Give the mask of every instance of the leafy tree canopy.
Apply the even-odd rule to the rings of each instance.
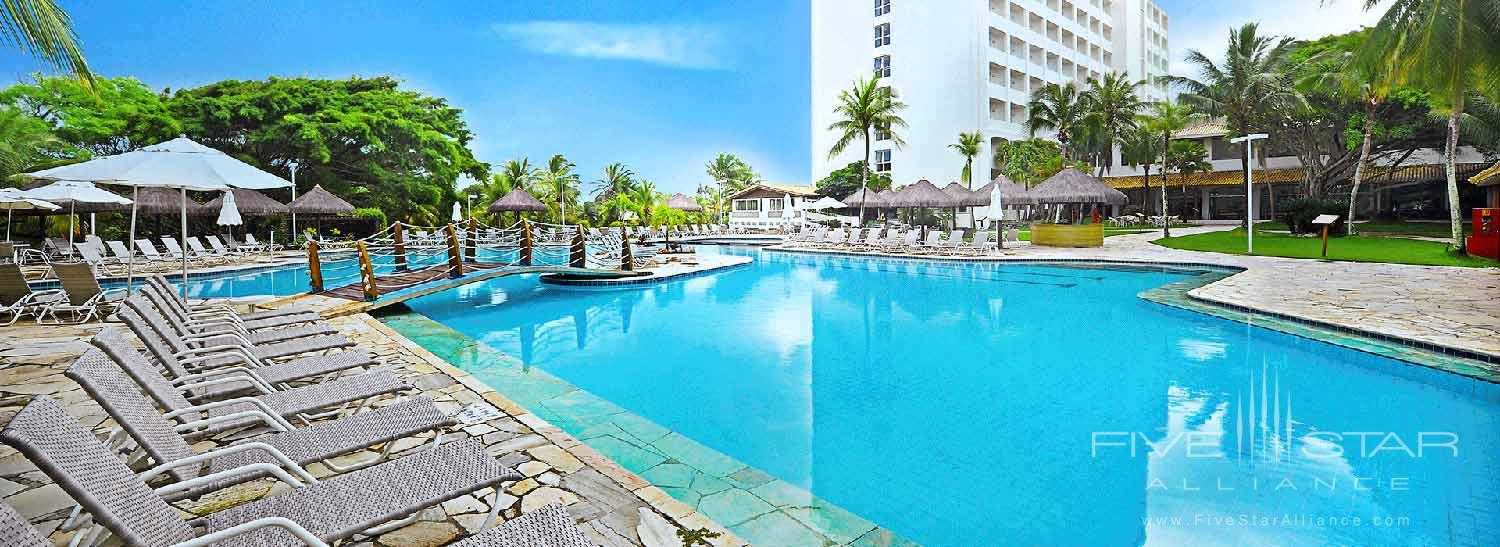
[[[121,153],[176,137],[183,132],[183,125],[168,111],[167,98],[149,89],[144,83],[129,77],[97,77],[91,90],[86,80],[67,77],[37,75],[32,83],[16,84],[0,92],[0,101],[30,115],[46,121],[59,139],[96,155],[109,155]]]
[[[995,151],[995,169],[1017,183],[1029,187],[1039,183],[1062,170],[1065,164],[1087,171],[1092,168],[1085,162],[1065,162],[1058,142],[1040,138],[1032,138],[1018,141],[1002,141]]]
[[[864,162],[856,161],[832,172],[826,177],[816,182],[817,193],[824,196],[828,196],[840,199],[852,194],[861,188],[861,173]],[[877,191],[890,188],[892,183],[889,173],[871,172],[867,186],[873,191]]]

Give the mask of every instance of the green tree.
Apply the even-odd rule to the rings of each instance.
[[[1164,171],[1176,171],[1179,175],[1181,195],[1186,197],[1188,176],[1200,172],[1210,171],[1212,167],[1208,160],[1207,151],[1201,142],[1188,140],[1179,140],[1171,142],[1163,167]]]
[[[1089,125],[1097,127],[1098,139],[1103,155],[1098,161],[1100,175],[1113,164],[1113,146],[1119,144],[1127,133],[1136,129],[1138,117],[1145,105],[1136,91],[1145,82],[1141,80],[1131,80],[1122,72],[1108,72],[1101,79],[1089,78],[1088,83],[1089,88],[1084,95],[1088,112]]]
[[[13,108],[0,107],[0,181],[8,181],[12,175],[28,171],[40,163],[71,155],[70,147],[54,135],[46,122],[38,118],[20,112]]]
[[[487,168],[474,158],[468,146],[473,137],[459,110],[442,99],[399,88],[399,81],[388,77],[323,80],[300,78],[247,81],[228,80],[174,93],[168,107],[190,137],[263,168],[289,177],[289,163],[298,163],[298,182],[304,189],[318,183],[359,207],[378,207],[393,219],[419,223],[438,223],[447,216],[442,206],[453,202],[455,181],[462,172],[483,179]]]
[[[906,105],[892,97],[889,87],[879,87],[879,76],[868,80],[861,77],[851,89],[840,92],[837,106],[834,111],[840,118],[827,128],[838,133],[839,137],[827,153],[830,159],[845,151],[854,141],[859,140],[864,144],[863,161],[860,165],[861,188],[869,188],[869,176],[871,132],[875,130],[885,131],[897,148],[904,146],[905,142],[895,128],[907,128],[907,123],[899,115]],[[864,219],[864,207],[860,206],[859,218]]]
[[[819,195],[841,198],[851,195],[864,186],[877,191],[891,188],[892,182],[889,173],[871,173],[867,181],[864,177],[866,170],[861,162],[857,161],[829,173],[829,175],[814,184]]]
[[[1448,201],[1450,213],[1452,245],[1457,249],[1463,246],[1463,211],[1460,205],[1456,167],[1458,142],[1466,99],[1476,90],[1495,90],[1500,82],[1500,0],[1392,0],[1358,55],[1366,65],[1388,67],[1393,82],[1415,86],[1431,92],[1434,100],[1447,112],[1447,134],[1444,146]],[[1383,3],[1379,0],[1364,0],[1364,8],[1370,10]]]
[[[560,223],[566,223],[567,203],[576,203],[578,192],[579,175],[573,171],[577,165],[568,160],[561,154],[555,154],[549,160],[546,168],[537,170],[537,178],[550,209],[552,205],[557,205],[557,217]]]
[[[960,174],[969,189],[973,190],[972,177],[972,168],[973,158],[978,154],[983,138],[979,131],[969,133],[961,132],[956,143],[948,145],[966,159]]]
[[[601,172],[601,177],[592,182],[595,203],[604,204],[602,223],[608,224],[620,219],[619,213],[632,209],[626,207],[621,207],[622,203],[614,199],[628,195],[637,183],[634,173],[628,167],[621,163],[613,163],[604,166]]]
[[[1356,211],[1358,191],[1362,181],[1365,167],[1370,159],[1381,107],[1391,92],[1392,86],[1382,66],[1365,64],[1358,61],[1352,51],[1327,50],[1323,55],[1310,59],[1309,63],[1333,65],[1325,67],[1319,66],[1313,75],[1299,80],[1299,87],[1308,93],[1325,93],[1344,100],[1357,101],[1363,108],[1358,157],[1356,161],[1350,187],[1348,212],[1345,218],[1346,234],[1355,235],[1354,219]],[[1317,63],[1326,58],[1327,63]],[[1363,31],[1357,34],[1368,34]]]
[[[996,149],[994,160],[995,170],[1016,182],[1028,188],[1044,180],[1061,169],[1062,161],[1062,153],[1058,142],[1038,138],[1015,141],[1002,141]],[[1056,165],[1058,169],[1052,170],[1051,165]]]
[[[97,77],[91,86],[76,78],[49,76],[35,76],[32,82],[13,85],[0,92],[0,101],[50,123],[59,138],[97,156],[118,154],[174,138],[184,132],[183,124],[169,111],[168,100],[136,79],[127,77]]]
[[[642,179],[628,191],[626,195],[633,211],[636,215],[641,226],[652,226],[653,214],[662,198],[651,181]]]
[[[1133,167],[1141,167],[1143,171],[1144,196],[1149,197],[1151,185],[1150,176],[1153,165],[1162,165],[1162,141],[1155,133],[1144,127],[1146,118],[1140,117],[1138,123],[1138,127],[1123,134],[1121,144],[1121,156],[1124,164]],[[1142,207],[1143,211],[1149,211],[1149,207]]]
[[[0,6],[0,43],[19,50],[46,63],[55,69],[70,73],[81,81],[86,88],[94,84],[95,79],[84,56],[79,38],[73,29],[71,17],[52,0],[8,0]]]
[[[1145,127],[1152,133],[1160,137],[1162,145],[1160,150],[1167,151],[1169,161],[1173,135],[1197,120],[1200,116],[1186,106],[1169,100],[1161,102],[1152,103],[1150,115],[1145,119]],[[1161,207],[1163,218],[1163,237],[1170,237],[1170,227],[1167,194],[1166,190],[1168,186],[1167,173],[1168,169],[1163,168],[1162,173]]]
[[[759,177],[749,165],[734,154],[721,153],[705,165],[706,174],[719,185],[719,195],[724,196],[732,195],[755,183]],[[716,205],[715,210],[720,208]]]
[[[1222,63],[1216,62],[1199,50],[1189,50],[1186,60],[1197,68],[1198,78],[1168,77],[1169,81],[1184,89],[1177,99],[1196,111],[1210,116],[1223,117],[1230,133],[1235,137],[1250,134],[1268,123],[1268,118],[1276,112],[1295,107],[1304,100],[1286,71],[1289,55],[1294,49],[1293,39],[1262,35],[1256,23],[1248,23],[1236,29],[1231,29]],[[1248,154],[1242,154],[1242,176],[1247,177],[1251,159]],[[1241,147],[1248,148],[1248,141]]]
[[[1073,136],[1083,130],[1086,116],[1089,110],[1075,83],[1069,82],[1063,85],[1048,84],[1034,91],[1027,106],[1027,118],[1024,125],[1030,136],[1034,138],[1037,132],[1047,130],[1055,131],[1057,140],[1061,145],[1063,157],[1069,157],[1068,149]]]

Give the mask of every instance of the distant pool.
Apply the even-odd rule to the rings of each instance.
[[[415,312],[584,390],[580,393],[532,382],[523,368],[496,365],[489,356],[457,363],[502,392],[533,405],[562,427],[755,543],[803,544],[808,530],[846,544],[840,531],[863,519],[923,545],[1047,544],[1487,544],[1500,534],[1500,387],[1370,354],[1144,301],[1136,293],[1192,276],[1186,271],[956,263],[821,256],[725,249],[699,252],[751,253],[757,261],[749,267],[637,289],[581,290],[541,286],[534,279],[502,278],[410,300]],[[785,487],[767,488],[760,472],[853,514],[805,519]],[[689,440],[736,461],[674,456],[672,446]],[[440,355],[470,352],[450,335],[415,340]],[[631,418],[591,419],[617,405]]]

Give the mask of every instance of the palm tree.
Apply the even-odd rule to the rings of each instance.
[[[830,159],[840,154],[857,139],[864,143],[864,160],[860,167],[861,189],[868,189],[870,157],[871,130],[885,131],[898,149],[906,143],[896,132],[894,128],[906,128],[907,124],[898,114],[906,106],[892,97],[890,90],[879,86],[879,77],[866,80],[862,77],[848,90],[841,91],[838,98],[839,105],[834,110],[841,118],[829,126],[829,130],[838,132],[840,136],[827,154]],[[864,217],[864,208],[861,204],[859,217],[862,224]]]
[[[1190,50],[1186,57],[1187,62],[1196,66],[1199,79],[1174,76],[1165,79],[1185,90],[1178,99],[1198,112],[1217,117],[1223,117],[1230,133],[1234,135],[1252,134],[1274,111],[1305,102],[1284,70],[1289,55],[1294,49],[1293,39],[1260,35],[1257,23],[1248,23],[1236,29],[1231,29],[1223,62],[1218,64],[1199,50]],[[1242,154],[1242,176],[1247,178],[1251,159],[1248,154]]]
[[[653,183],[647,180],[642,179],[625,194],[632,205],[642,226],[650,226],[653,211],[658,200],[658,196]]]
[[[1146,127],[1152,133],[1161,137],[1161,151],[1169,151],[1173,134],[1181,130],[1197,120],[1198,115],[1186,106],[1169,100],[1152,104],[1151,114],[1146,120]],[[1162,175],[1161,207],[1163,220],[1163,237],[1170,237],[1170,223],[1168,210],[1167,187],[1167,169],[1163,168]]]
[[[25,114],[14,108],[0,107],[0,181],[8,180],[10,176],[24,171],[45,160],[65,146],[63,142],[52,133],[51,129],[45,121]]]
[[[577,165],[569,161],[561,154],[556,154],[550,158],[546,169],[539,171],[538,176],[545,191],[550,194],[549,199],[555,199],[559,207],[559,217],[561,223],[566,224],[566,204],[570,201],[576,199],[579,176],[573,172]]]
[[[983,140],[982,135],[977,131],[969,133],[961,132],[957,142],[948,146],[956,151],[965,158],[965,162],[961,172],[961,176],[970,190],[973,190],[972,181],[972,165],[973,159],[978,153]]]
[[[1144,80],[1129,80],[1124,73],[1111,72],[1104,75],[1102,79],[1088,78],[1089,89],[1085,94],[1086,103],[1091,124],[1099,129],[1098,135],[1104,154],[1101,160],[1100,175],[1113,164],[1113,146],[1121,141],[1126,134],[1136,128],[1138,115],[1145,105],[1137,93],[1137,89],[1144,84]]]
[[[19,49],[28,55],[43,61],[55,69],[68,72],[81,80],[86,88],[92,92],[95,79],[84,57],[77,35],[72,28],[71,17],[52,0],[8,0],[0,6],[0,28],[5,29],[0,34],[0,43]]]
[[[603,167],[601,178],[592,181],[594,197],[599,201],[607,201],[614,195],[627,193],[635,183],[634,173],[626,165],[616,162]]]
[[[756,175],[749,165],[733,154],[720,153],[711,161],[705,165],[707,175],[719,184],[719,196],[732,194],[742,189],[744,185],[754,180]],[[713,208],[717,211],[723,208],[716,201]],[[727,223],[727,217],[723,221]]]
[[[1383,66],[1363,63],[1351,53],[1342,53],[1330,70],[1319,70],[1298,85],[1305,90],[1326,92],[1334,96],[1358,101],[1364,108],[1364,115],[1360,151],[1351,182],[1348,212],[1346,218],[1346,234],[1355,235],[1354,221],[1357,195],[1372,148],[1374,131],[1380,107],[1384,104],[1393,87]],[[1307,62],[1320,62],[1316,57]]]
[[[1500,69],[1500,3],[1495,0],[1393,0],[1361,49],[1360,56],[1367,65],[1389,67],[1393,82],[1407,84],[1432,92],[1432,98],[1447,110],[1447,137],[1445,143],[1445,168],[1453,245],[1458,249],[1463,247],[1462,210],[1460,204],[1455,160],[1466,97],[1477,89],[1495,86]],[[1364,0],[1364,9],[1369,10],[1380,4],[1381,0]]]
[[[1058,142],[1062,145],[1063,157],[1071,159],[1069,155],[1069,145],[1074,135],[1083,130],[1087,109],[1075,83],[1070,82],[1062,85],[1048,84],[1034,91],[1027,107],[1028,117],[1024,126],[1033,138],[1039,130],[1052,130],[1056,132]]]
[[[1207,152],[1202,143],[1188,140],[1180,140],[1171,143],[1163,167],[1164,171],[1169,170],[1175,170],[1180,176],[1182,195],[1186,197],[1188,176],[1198,172],[1210,171],[1213,167],[1207,160]]]
[[[1133,167],[1142,167],[1143,173],[1144,196],[1149,199],[1151,169],[1153,165],[1159,165],[1162,161],[1162,141],[1158,139],[1156,134],[1144,127],[1138,127],[1121,135],[1122,148],[1121,152],[1123,164]],[[1138,125],[1144,126],[1149,118],[1138,117]]]

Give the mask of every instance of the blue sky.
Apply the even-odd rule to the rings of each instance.
[[[806,183],[809,176],[809,120],[808,8],[805,0],[727,2],[652,0],[589,2],[567,0],[482,3],[438,2],[92,2],[61,0],[73,16],[92,66],[101,74],[135,76],[155,88],[195,86],[223,79],[260,79],[270,76],[346,77],[391,74],[413,89],[444,97],[463,110],[477,137],[473,147],[480,160],[494,164],[523,155],[540,164],[553,153],[563,153],[578,164],[585,180],[593,180],[605,163],[622,162],[666,191],[690,191],[705,178],[702,165],[720,151],[739,154],[769,181]],[[1273,32],[1307,37],[1349,29],[1374,18],[1360,13],[1357,0],[1340,0],[1322,9],[1316,0],[1263,0],[1255,3],[1211,0],[1157,0],[1172,18],[1171,38],[1174,58],[1190,47],[1211,48],[1221,43],[1229,24],[1258,19]],[[39,66],[12,54],[0,56],[0,80],[22,80]]]

